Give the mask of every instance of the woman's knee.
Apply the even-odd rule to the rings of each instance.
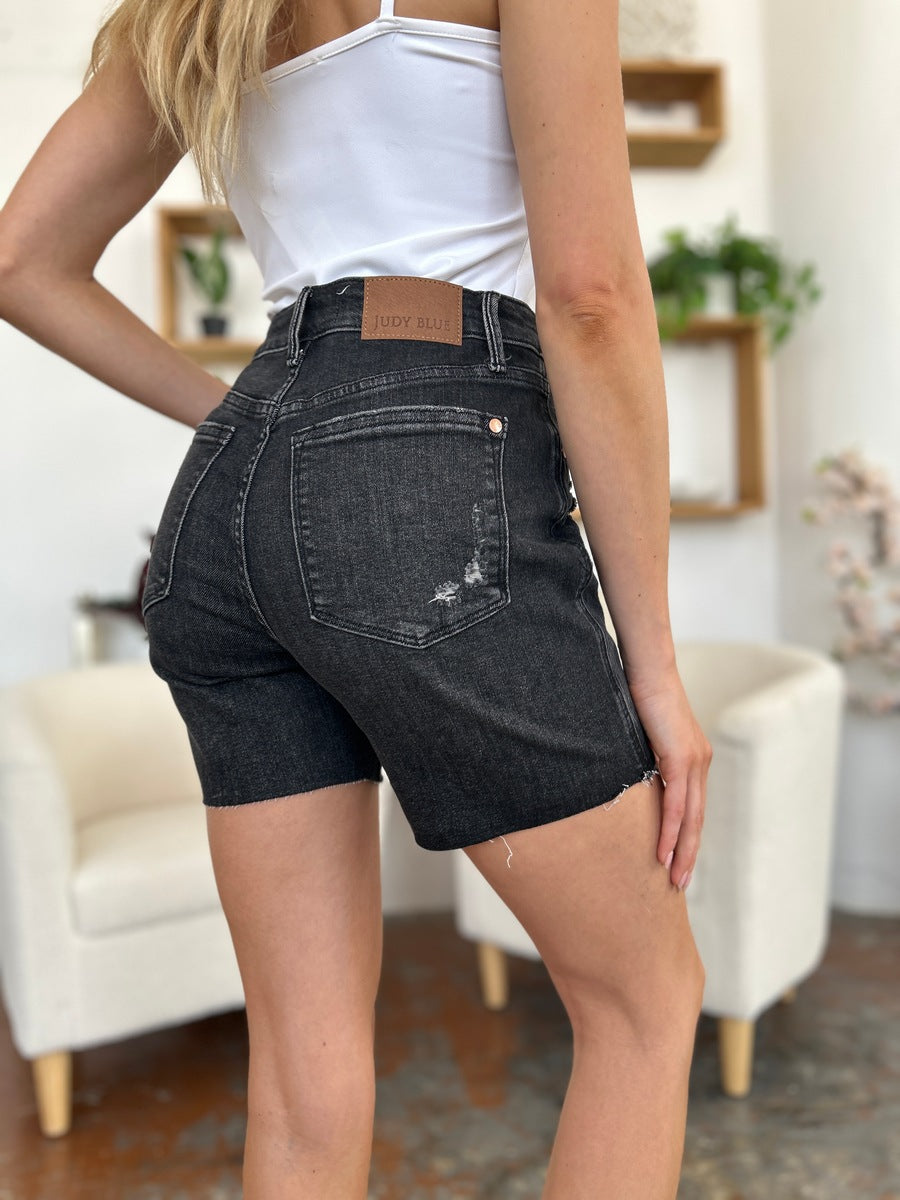
[[[691,936],[672,951],[630,955],[613,962],[594,960],[588,952],[580,963],[546,964],[575,1032],[589,1034],[594,1030],[608,1027],[610,1021],[621,1018],[643,1037],[680,1039],[694,1030],[701,1010],[705,981],[705,968]]]
[[[254,1038],[251,1025],[248,1082],[248,1109],[259,1120],[288,1129],[312,1142],[325,1146],[370,1124],[374,1113],[376,1083],[373,1040],[361,1028],[356,1035],[346,1029],[282,1044]]]

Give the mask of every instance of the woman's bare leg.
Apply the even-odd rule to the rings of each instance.
[[[217,885],[234,943],[246,995],[250,1048],[247,1131],[243,1171],[243,1200],[365,1200],[370,1166],[375,1102],[374,1053],[374,1007],[381,967],[382,923],[377,783],[362,781],[230,808],[207,808],[207,829]]]
[[[657,775],[628,789],[616,803],[465,848],[468,855],[523,924],[537,947],[566,1008],[573,1027],[573,1067],[548,1168],[543,1200],[675,1200],[684,1146],[689,1074],[705,975],[688,922],[685,899],[656,858],[662,811],[662,782]]]

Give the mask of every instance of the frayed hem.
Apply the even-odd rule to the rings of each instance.
[[[608,809],[617,804],[630,789],[641,783],[649,786],[654,777],[660,775],[659,768],[646,769],[638,780],[625,784],[617,795],[610,800],[591,806],[581,811],[588,811],[592,808]],[[507,867],[511,867],[511,860],[513,853],[504,835],[497,835],[486,840],[491,843],[498,837],[502,840],[508,851],[506,863]]]
[[[652,778],[660,774],[659,768],[645,770],[642,776],[639,780],[624,785],[618,794],[610,800],[596,806],[604,809],[608,809],[618,803],[629,789],[637,785],[637,783],[643,783],[649,786]]]
[[[367,782],[382,783],[383,779],[368,777],[362,777],[358,779],[347,781],[341,781],[299,791],[281,793],[274,796],[261,797],[249,800],[227,801],[209,801],[204,798],[202,802],[206,809],[226,809],[243,808],[253,805],[271,803],[297,796],[309,795],[314,792],[350,785],[361,782]]]

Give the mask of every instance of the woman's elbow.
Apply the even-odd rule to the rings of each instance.
[[[646,315],[648,302],[652,309],[652,296],[649,289],[638,280],[598,286],[592,285],[548,298],[536,293],[535,308],[538,327],[547,330],[560,330],[566,336],[594,344],[606,344],[634,332],[642,323],[642,317]]]

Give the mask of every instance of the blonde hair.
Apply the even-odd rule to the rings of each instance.
[[[122,0],[104,17],[91,45],[90,60],[82,81],[82,89],[106,59],[133,55],[157,123],[149,149],[154,149],[167,131],[185,153],[191,151],[199,172],[204,199],[211,203],[225,198],[225,164],[239,170],[239,125],[243,86],[248,83],[270,98],[262,77],[271,40],[285,47],[286,58],[296,35],[300,6],[305,8],[308,0],[195,0]]]

